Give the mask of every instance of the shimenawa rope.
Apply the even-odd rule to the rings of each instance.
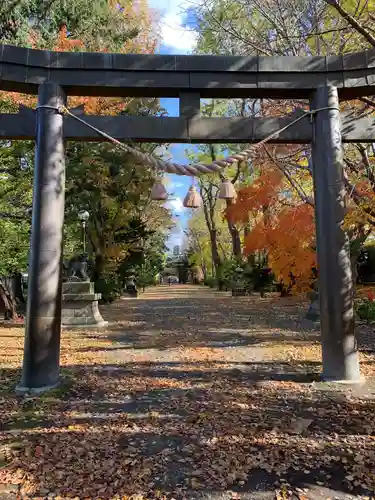
[[[324,107],[308,111],[285,126],[279,129],[260,141],[254,144],[240,153],[235,154],[221,160],[216,160],[208,164],[202,164],[184,165],[174,162],[170,162],[159,159],[123,143],[90,124],[70,111],[65,106],[57,107],[46,105],[39,105],[36,109],[42,108],[51,109],[68,115],[86,126],[116,145],[121,149],[133,155],[137,160],[154,168],[159,171],[162,170],[166,172],[180,175],[197,176],[203,174],[208,174],[216,172],[220,172],[225,168],[235,163],[247,160],[253,151],[292,126],[307,116],[313,117],[318,112],[324,110],[340,110],[336,107]]]

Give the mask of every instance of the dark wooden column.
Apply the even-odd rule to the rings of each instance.
[[[62,89],[51,81],[39,86],[38,107],[37,114],[35,162],[33,197],[32,226],[30,248],[27,312],[22,380],[18,388],[19,392],[39,392],[56,386],[59,382],[59,362],[61,319],[62,255],[65,183],[65,159],[63,133],[63,116],[55,108],[65,104],[66,98]]]
[[[314,130],[312,146],[313,172],[315,196],[316,231],[319,283],[320,313],[323,363],[323,379],[330,381],[358,381],[360,377],[358,357],[354,332],[353,287],[348,237],[342,228],[346,210],[345,203],[345,191],[343,181],[343,155],[341,137],[338,94],[336,87],[320,87],[314,92],[311,109],[330,108],[318,111],[314,117]]]
[[[179,116],[189,118],[187,119],[192,119],[200,117],[200,92],[181,92],[179,95]]]

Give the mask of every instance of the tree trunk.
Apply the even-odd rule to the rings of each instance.
[[[212,259],[214,266],[216,275],[217,277],[219,273],[219,269],[221,265],[221,261],[218,248],[217,237],[217,230],[215,229],[211,229],[210,232],[210,237],[211,249]]]
[[[23,306],[26,304],[26,300],[22,287],[22,277],[21,273],[18,273],[12,277],[13,293],[14,297],[17,302]]]
[[[93,272],[93,278],[92,278],[94,283],[98,281],[102,276],[102,275],[104,268],[104,259],[103,257],[100,253],[95,255],[95,258]]]
[[[204,280],[208,279],[207,278],[207,271],[206,266],[203,259],[202,258],[202,262],[201,266],[203,274]]]
[[[354,290],[357,282],[358,276],[358,274],[357,263],[359,255],[351,255],[350,260],[351,261],[352,275]]]
[[[235,225],[228,218],[227,220],[228,229],[229,231],[231,236],[232,244],[232,251],[234,258],[238,261],[242,261],[242,253],[240,235],[239,231]],[[226,203],[227,207],[228,207],[233,204],[233,200],[226,200]]]
[[[241,261],[242,261],[242,254],[241,245],[240,234],[238,230],[234,225],[229,222],[228,223],[228,227],[231,235],[232,243],[232,248],[233,254],[236,260]]]
[[[18,317],[16,310],[16,301],[12,292],[4,284],[0,283],[0,300],[3,306],[4,312],[4,320],[16,320]]]
[[[359,226],[357,229],[356,236],[353,234],[349,234],[350,242],[350,261],[352,274],[353,290],[355,296],[357,282],[358,278],[358,260],[364,247],[366,240],[370,233],[370,231],[365,230],[364,226]]]
[[[353,295],[355,298],[356,294],[356,290],[358,277],[358,260],[360,256],[361,252],[361,250],[359,250],[354,252],[352,251],[350,256],[350,260],[352,272],[353,291]]]
[[[213,267],[215,271],[216,278],[220,278],[219,277],[221,262],[218,246],[217,237],[217,231],[214,218],[214,207],[212,198],[209,196],[202,196],[203,202],[203,207],[205,219],[208,231],[209,231],[211,248],[211,252]],[[202,188],[201,190],[201,196],[202,194]]]

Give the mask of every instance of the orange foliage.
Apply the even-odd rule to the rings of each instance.
[[[137,10],[131,5],[124,7],[122,13],[124,17],[124,22],[130,25],[132,20],[140,30],[140,35],[125,42],[122,53],[153,53],[156,45],[154,37],[151,36],[151,28],[152,22],[151,15],[145,2],[137,2]],[[129,98],[87,97],[68,97],[68,107],[73,108],[80,105],[84,105],[84,110],[86,114],[112,115],[118,114],[126,110],[133,99]],[[56,43],[52,50],[58,52],[81,51],[85,51],[84,43],[80,40],[70,38],[68,34],[68,28],[64,23],[60,28],[57,36]],[[22,105],[34,108],[38,98],[34,95],[30,95],[13,92],[8,92],[0,91],[0,100],[5,100],[17,105]],[[30,31],[29,39],[33,48],[38,48],[38,38],[34,32]],[[117,11],[116,2],[109,0],[109,4]],[[107,48],[102,48],[97,52],[107,52]]]
[[[66,25],[61,25],[57,38],[57,42],[53,50],[57,52],[75,51],[77,49],[83,48],[83,44],[81,41],[68,38],[68,33]],[[4,99],[8,100],[17,105],[21,104],[32,108],[36,106],[37,98],[35,95],[31,95],[14,92],[0,92],[0,99]],[[37,45],[37,38],[33,32],[30,36],[30,40],[34,49]],[[83,104],[82,99],[81,99],[73,105]]]
[[[242,222],[244,223],[248,221],[248,213],[254,211],[262,210],[274,202],[278,197],[278,192],[283,180],[282,173],[279,171],[268,169],[251,185],[239,190],[235,203],[227,207],[226,212],[227,218],[233,222]]]
[[[60,28],[58,35],[57,44],[54,50],[58,52],[62,52],[75,51],[75,49],[83,49],[84,46],[82,41],[68,38],[68,32],[67,27],[64,23]]]
[[[266,252],[269,264],[278,279],[287,284],[291,284],[291,272],[294,278],[297,288],[302,290],[309,282],[312,268],[315,264],[315,252],[313,248],[315,235],[314,216],[313,208],[306,204],[299,204],[292,206],[284,206],[281,201],[280,192],[283,186],[283,177],[281,172],[267,168],[252,185],[240,190],[236,202],[227,209],[226,214],[231,221],[239,223],[253,222],[254,226],[244,240],[244,250],[247,255],[258,252]]]
[[[374,192],[371,185],[368,180],[364,180],[359,182],[355,185],[355,189],[357,196],[370,197],[370,198],[374,197]]]
[[[278,279],[282,280],[286,284],[290,282],[290,272],[294,276],[298,288],[302,289],[308,284],[312,267],[316,265],[316,257],[313,249],[315,232],[313,208],[306,204],[301,204],[294,207],[283,207],[278,214],[270,219],[259,221],[245,239],[245,253],[249,254],[259,251],[266,251],[268,255],[268,263]]]

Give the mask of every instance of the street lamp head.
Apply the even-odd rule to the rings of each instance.
[[[80,213],[79,211],[78,218],[83,222],[87,222],[87,219],[88,221],[90,215],[89,212],[85,211],[81,211]]]

